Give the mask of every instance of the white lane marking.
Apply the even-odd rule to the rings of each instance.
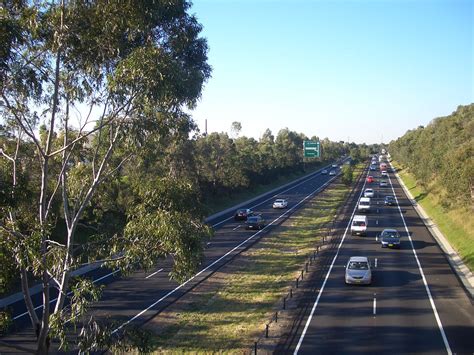
[[[201,274],[206,271],[243,245],[261,233],[266,229],[275,223],[284,216],[290,212],[304,202],[313,195],[315,194],[331,183],[337,176],[325,182],[326,183],[314,190],[299,202],[285,212],[263,228],[243,241],[203,269],[183,283],[167,293],[149,306],[122,324],[111,333],[114,334],[127,325],[136,319],[174,293],[187,284],[192,280]],[[346,230],[347,233],[347,227]]]
[[[153,273],[147,276],[146,279],[147,279],[153,276],[162,271],[163,271],[163,268],[160,269]]]
[[[207,245],[210,245],[211,243],[212,242],[207,242]]]
[[[446,349],[447,353],[451,355],[452,351],[447,338],[433,298],[426,279],[420,262],[418,256],[414,247],[412,239],[407,227],[404,217],[402,212],[392,183],[390,177],[389,178],[390,185],[395,198],[400,215],[412,249],[422,280],[426,291],[439,329]],[[393,168],[391,162],[390,164]]]
[[[94,284],[110,276],[115,274],[121,270],[118,269],[114,271],[97,279],[93,281]],[[25,312],[21,314],[14,317],[13,320],[19,319],[20,318],[26,315],[28,315],[28,312]],[[39,309],[43,308],[43,304],[40,305],[34,308],[35,311]],[[49,304],[51,304],[57,300],[57,297],[51,300],[50,300]],[[70,296],[72,293],[72,291],[71,291],[67,293],[67,296]]]
[[[295,355],[297,354],[301,346],[306,333],[318,304],[325,287],[330,274],[334,266],[336,260],[339,254],[340,249],[344,241],[353,218],[357,209],[358,203],[356,202],[355,206],[348,224],[343,235],[341,242],[340,242],[336,251],[336,254],[333,259],[323,282],[322,286],[319,291],[308,318],[297,345],[295,349],[294,354]],[[364,189],[366,185],[366,179],[364,179],[364,184],[361,190],[361,192],[357,200],[359,201],[363,193]],[[368,170],[366,176],[369,172]]]
[[[377,213],[379,213],[379,209],[377,209]]]
[[[373,314],[375,317],[376,313],[376,297],[374,297],[373,302]],[[376,295],[375,293],[374,296]]]
[[[376,225],[378,225],[378,220],[376,220]]]
[[[378,241],[378,234],[376,234],[375,240]]]
[[[375,268],[377,268],[378,264],[378,260],[379,259],[375,258]]]
[[[285,190],[278,193],[256,205],[249,207],[252,209],[259,206],[264,204],[269,201],[273,199],[277,196],[285,193],[307,182],[312,179],[316,178],[317,176],[321,175],[321,171],[328,168],[330,166],[326,166],[328,167],[322,168],[306,179],[296,185],[293,186]],[[213,227],[213,228],[233,218],[234,217],[230,217],[226,219],[211,226]],[[336,175],[333,179],[328,181],[330,181],[334,180],[337,176]]]
[[[234,231],[242,226],[240,225],[239,225],[232,230]]]

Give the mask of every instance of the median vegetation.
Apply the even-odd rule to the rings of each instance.
[[[254,339],[260,336],[264,329],[264,324],[268,321],[284,295],[288,292],[289,287],[299,274],[308,254],[312,252],[324,233],[326,225],[331,222],[337,209],[344,201],[350,187],[338,181],[316,197],[308,202],[280,226],[272,228],[271,232],[254,246],[218,272],[194,290],[192,297],[185,297],[150,321],[144,328],[155,333],[152,342],[155,353],[181,353],[185,352],[200,353],[226,352],[241,353],[248,351]],[[356,174],[360,173],[361,168],[357,167]]]
[[[418,202],[435,222],[453,247],[460,255],[471,271],[474,271],[474,221],[472,217],[474,196],[474,104],[466,106],[460,106],[452,115],[435,119],[426,127],[421,126],[416,129],[408,131],[405,135],[390,143],[389,149],[401,177]]]

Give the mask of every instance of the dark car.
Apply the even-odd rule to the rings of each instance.
[[[375,165],[371,165],[370,168],[371,171],[376,171],[377,170],[377,166]]]
[[[253,215],[253,211],[250,209],[239,209],[235,212],[234,217],[234,219],[237,220],[247,220],[249,216],[251,216]]]
[[[386,196],[384,200],[384,204],[387,205],[391,206],[396,204],[396,201],[394,196],[390,195]]]
[[[259,215],[255,216],[251,216],[247,218],[246,225],[246,229],[262,229],[265,225],[265,221],[263,217]]]
[[[400,248],[400,236],[397,230],[393,229],[384,229],[381,234],[380,237],[381,244],[382,248],[388,247],[391,248]]]

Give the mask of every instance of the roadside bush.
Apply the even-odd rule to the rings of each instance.
[[[344,166],[342,168],[342,178],[341,178],[343,183],[348,186],[353,182],[353,169],[352,165],[350,165],[344,164]]]

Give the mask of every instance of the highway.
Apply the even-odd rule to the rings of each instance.
[[[290,344],[285,344],[284,353],[307,354],[385,353],[396,354],[474,354],[474,307],[448,263],[444,255],[416,213],[393,174],[389,175],[389,187],[378,187],[379,175],[377,171],[375,184],[362,179],[350,204],[351,215],[345,215],[343,233],[335,258],[328,258],[331,266],[310,305],[309,310]],[[195,276],[181,284],[169,280],[172,259],[161,260],[153,270],[136,272],[126,277],[113,270],[98,269],[90,274],[97,282],[106,284],[102,299],[92,307],[91,313],[99,319],[112,319],[117,325],[114,332],[119,333],[124,327],[132,324],[139,326],[159,313],[240,253],[253,245],[259,238],[264,237],[309,199],[330,183],[335,177],[316,172],[307,178],[292,184],[273,194],[264,196],[248,206],[265,217],[269,225],[261,231],[245,230],[244,223],[235,221],[229,213],[213,221],[215,236],[206,247],[202,267]],[[349,286],[344,283],[345,264],[350,257],[356,255],[369,256],[374,272],[374,280],[372,286]],[[373,187],[376,193],[372,201],[372,211],[368,214],[369,227],[367,236],[351,236],[349,224],[355,210],[356,202],[366,187]],[[34,339],[28,326],[28,318],[18,301],[16,312],[18,332],[1,339],[13,344],[33,347]],[[376,237],[385,228],[396,228],[402,235],[401,250],[382,249]],[[276,196],[289,200],[288,209],[274,210],[271,206]],[[383,198],[389,194],[397,196],[398,206],[383,206]]]
[[[378,187],[379,173],[369,172],[376,177],[374,184],[363,180],[355,196],[360,197],[364,189],[370,187],[375,188],[376,194],[372,201],[372,210],[368,215],[369,227],[367,236],[350,236],[350,219],[356,212],[356,198],[352,203],[352,214],[345,219],[346,229],[323,282],[311,301],[310,312],[301,324],[291,344],[286,344],[285,353],[304,354],[383,354],[474,354],[474,307],[448,263],[443,253],[418,216],[393,173],[389,173],[389,186]],[[367,256],[371,262],[374,278],[371,286],[346,285],[344,281],[345,265],[351,256]],[[381,248],[377,235],[385,228],[396,228],[402,235],[401,249]],[[396,196],[398,205],[385,207],[382,200],[388,194]]]
[[[106,285],[101,300],[93,305],[91,313],[101,319],[113,319],[118,325],[115,332],[130,324],[140,325],[157,314],[209,276],[214,272],[241,252],[252,246],[255,241],[271,232],[272,228],[282,223],[287,217],[300,208],[305,201],[312,197],[333,181],[338,176],[322,175],[319,170],[305,178],[285,186],[275,193],[265,195],[255,201],[248,207],[265,217],[268,226],[259,231],[245,230],[243,221],[234,221],[233,212],[221,216],[213,221],[215,235],[207,244],[204,253],[204,260],[198,273],[181,285],[168,279],[172,264],[171,258],[158,262],[156,268],[147,272],[139,271],[122,278],[117,270],[96,269],[87,275],[92,278],[98,283]],[[29,319],[22,300],[11,306],[14,311],[15,326],[17,330],[28,329]],[[288,209],[272,209],[272,203],[276,197],[288,199]],[[34,298],[38,314],[42,313],[41,294],[37,294]]]

